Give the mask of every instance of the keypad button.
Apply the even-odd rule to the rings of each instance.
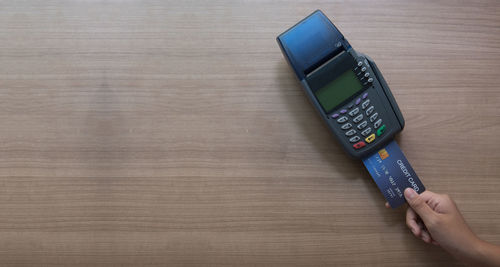
[[[353,126],[349,123],[345,123],[347,124],[343,124],[341,127],[341,129],[346,130],[351,128]]]
[[[370,116],[370,122],[374,122],[378,117],[378,113],[374,113],[374,114]]]
[[[357,105],[361,102],[361,98],[358,98],[355,103]]]
[[[370,102],[370,100],[368,99],[362,103],[362,108],[365,109],[369,106]]]
[[[364,72],[366,71],[366,67],[362,67],[361,71]]]
[[[373,78],[369,78],[367,81],[370,83],[372,83],[373,82]]]
[[[366,127],[368,123],[366,122],[368,121],[364,121],[362,122],[358,125],[357,126],[358,129],[361,130]]]
[[[368,72],[364,74],[364,77],[369,77],[370,73],[369,74]]]
[[[368,95],[368,93],[364,93],[362,96],[362,99],[366,99]]]
[[[349,137],[350,136],[354,136],[352,135],[356,134],[356,131],[352,129],[348,131],[344,134]]]
[[[373,134],[369,135],[369,136],[365,138],[366,143],[370,143],[374,141],[376,137],[375,134]]]
[[[350,111],[349,114],[351,117],[357,115],[359,113],[359,109],[357,106],[356,108]]]
[[[377,120],[374,124],[374,128],[377,129],[382,123],[382,119]]]
[[[340,117],[337,121],[339,123],[344,123],[348,121],[348,118],[345,116]]]
[[[334,119],[339,117],[339,114],[337,113],[333,114],[330,116]]]
[[[358,142],[360,139],[360,137],[359,136],[355,136],[351,138],[348,140],[352,143]]]
[[[341,112],[339,113],[343,114],[347,113],[347,110],[345,109],[343,109],[339,111]]]
[[[365,136],[369,135],[372,131],[371,127],[369,127],[367,128],[360,133],[364,136]]]
[[[363,62],[362,64],[362,61],[359,61],[357,64],[358,67],[362,66]]]
[[[366,143],[362,141],[361,141],[357,143],[352,146],[356,149],[359,149],[367,145],[366,144]]]
[[[369,116],[374,110],[374,106],[370,106],[367,110],[366,108],[366,115]]]
[[[354,124],[355,123],[359,123],[363,118],[363,115],[361,114],[358,115],[358,116],[353,119]]]
[[[379,136],[381,135],[385,132],[386,128],[385,123],[384,125],[383,125],[378,129],[376,133],[378,137]]]

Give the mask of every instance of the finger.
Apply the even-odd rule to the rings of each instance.
[[[385,206],[386,208],[390,208],[390,206],[388,202],[385,202]]]
[[[426,230],[422,230],[421,235],[421,239],[426,243],[431,243],[432,240],[430,235]]]
[[[446,195],[439,194],[429,191],[425,191],[421,193],[420,196],[425,199],[425,202],[430,206],[432,210],[439,213],[438,207],[440,203],[445,202],[446,202]]]
[[[406,214],[406,223],[409,228],[415,236],[420,237],[420,233],[422,228],[418,225],[417,220],[418,222],[418,216],[413,209],[409,208],[408,207]]]
[[[435,240],[434,239],[430,242],[434,245],[439,246],[439,243]]]
[[[434,240],[432,236],[428,230],[424,228],[424,229],[421,230],[421,237],[420,237],[424,242],[428,243],[432,243],[432,244],[436,243],[437,245],[437,241]]]
[[[438,194],[428,190],[423,192],[420,195],[426,199],[427,200],[433,199],[434,198],[438,198],[442,196],[441,194]]]
[[[423,230],[427,230],[427,229],[425,225],[419,217],[416,222],[419,228]]]
[[[405,197],[408,203],[413,210],[419,215],[421,219],[425,222],[429,220],[435,215],[435,212],[429,206],[426,202],[432,195],[432,191],[431,194],[419,195],[416,191],[411,188],[406,188],[404,192]],[[426,192],[422,193],[423,194]]]

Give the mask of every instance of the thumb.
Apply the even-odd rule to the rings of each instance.
[[[426,202],[426,199],[420,195],[414,190],[411,188],[406,188],[404,192],[405,197],[409,205],[421,218],[424,222],[424,223],[428,221],[431,217],[435,215],[434,211],[431,208]]]

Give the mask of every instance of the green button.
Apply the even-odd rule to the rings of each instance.
[[[383,125],[378,129],[376,133],[378,137],[379,136],[382,135],[385,131],[386,127],[385,124]]]

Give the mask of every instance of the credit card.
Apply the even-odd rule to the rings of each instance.
[[[406,188],[411,187],[419,194],[425,191],[425,187],[422,183],[399,147],[396,142],[393,140],[383,148],[362,160],[364,164],[370,174],[380,190],[392,208],[396,208],[405,203],[406,201],[403,193]]]

